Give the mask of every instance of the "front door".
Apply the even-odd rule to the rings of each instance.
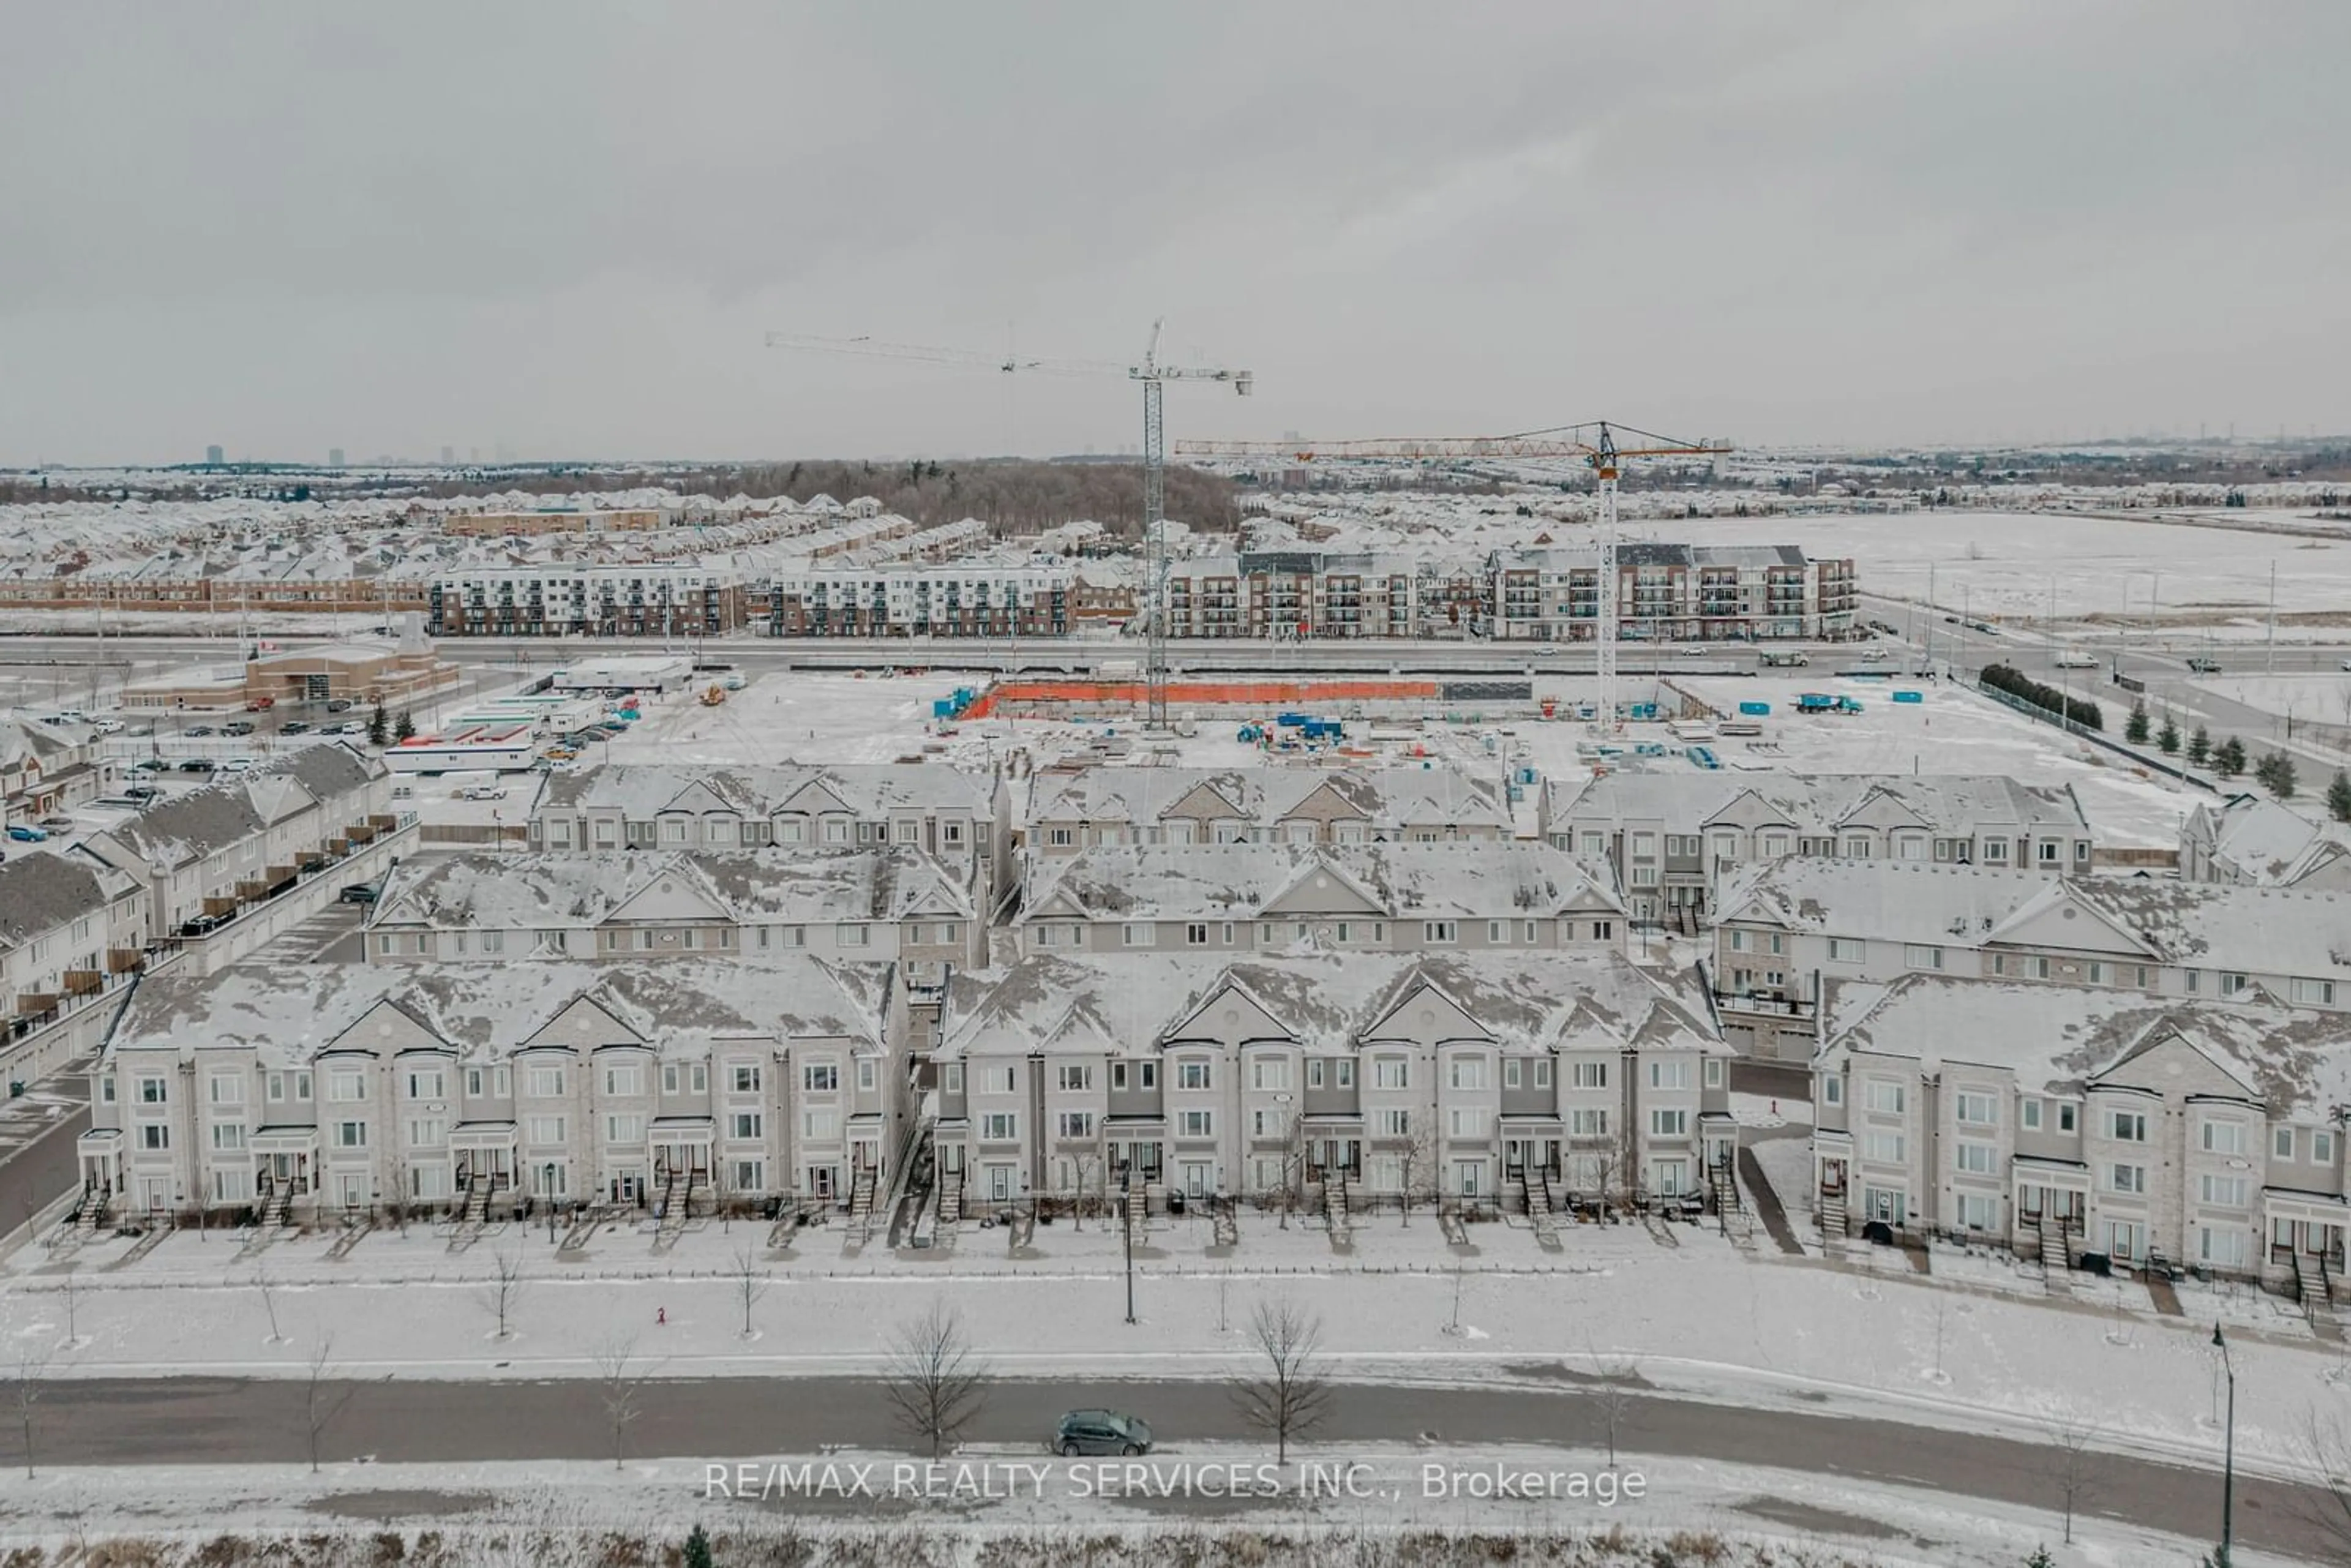
[[[613,1201],[624,1204],[636,1204],[643,1200],[644,1190],[643,1175],[634,1169],[615,1173],[611,1180],[610,1191]]]
[[[1181,1174],[1184,1190],[1188,1197],[1201,1199],[1209,1196],[1212,1180],[1212,1165],[1207,1162],[1187,1161],[1183,1164]]]
[[[1481,1195],[1484,1166],[1482,1160],[1462,1160],[1456,1162],[1456,1187],[1460,1197],[1473,1198]]]

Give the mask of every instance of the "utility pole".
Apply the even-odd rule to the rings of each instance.
[[[2277,565],[2273,556],[2271,565],[2270,575],[2267,644],[2265,655],[2265,672],[2273,673],[2277,629],[2276,576]]]

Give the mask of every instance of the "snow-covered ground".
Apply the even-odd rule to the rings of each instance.
[[[649,1368],[664,1375],[842,1374],[879,1369],[893,1326],[929,1305],[946,1281],[979,1350],[1006,1372],[1221,1376],[1248,1362],[1241,1325],[1254,1301],[1279,1292],[1322,1315],[1333,1369],[1359,1377],[1489,1383],[1628,1357],[1663,1391],[1719,1402],[1842,1409],[1928,1424],[2012,1432],[2076,1416],[2112,1448],[2211,1460],[2218,1454],[2211,1323],[2229,1323],[2241,1389],[2237,1438],[2240,1463],[2294,1467],[2311,1412],[2351,1416],[2351,1361],[2282,1300],[2245,1289],[2181,1288],[2186,1317],[2158,1316],[2145,1289],[2124,1280],[2052,1293],[2006,1253],[1938,1251],[1926,1278],[1899,1252],[1852,1244],[1835,1260],[1784,1258],[1759,1233],[1744,1246],[1702,1227],[1570,1226],[1553,1252],[1520,1221],[1470,1226],[1467,1249],[1448,1246],[1431,1215],[1366,1217],[1343,1251],[1318,1224],[1245,1209],[1238,1249],[1220,1257],[1200,1218],[1155,1219],[1136,1258],[1139,1328],[1126,1325],[1121,1239],[1098,1224],[1042,1226],[1016,1257],[1008,1231],[967,1221],[953,1248],[893,1254],[881,1240],[852,1249],[840,1227],[815,1227],[772,1252],[766,1224],[697,1224],[661,1254],[647,1225],[600,1232],[581,1260],[559,1260],[542,1228],[502,1226],[459,1253],[434,1227],[371,1233],[339,1260],[325,1235],[289,1237],[243,1258],[235,1237],[180,1232],[135,1260],[128,1240],[106,1237],[62,1264],[37,1245],[17,1251],[0,1274],[0,1349],[47,1359],[49,1377],[141,1375],[302,1375],[325,1334],[341,1373],[489,1378],[588,1375],[598,1343],[629,1333]],[[502,1258],[518,1262],[525,1282],[500,1340],[488,1291]],[[744,1337],[743,1272],[765,1284]],[[1449,1333],[1458,1275],[1462,1334]]]
[[[767,1457],[733,1455],[605,1463],[372,1465],[147,1468],[131,1479],[117,1469],[45,1469],[32,1480],[15,1479],[0,1542],[70,1547],[101,1518],[127,1534],[198,1542],[219,1536],[311,1538],[322,1532],[427,1527],[474,1561],[611,1563],[622,1541],[675,1544],[700,1523],[728,1562],[767,1532],[793,1531],[805,1545],[761,1561],[906,1562],[948,1563],[1044,1560],[1019,1550],[1080,1542],[1161,1540],[1162,1554],[1119,1561],[1185,1561],[1206,1531],[1238,1525],[1258,1537],[1319,1540],[1342,1555],[1398,1534],[1477,1534],[1486,1544],[1474,1561],[1496,1561],[1510,1533],[1596,1535],[1573,1561],[1587,1563],[1834,1562],[1849,1568],[2012,1568],[2045,1544],[2058,1568],[2168,1568],[2192,1559],[2201,1544],[2085,1512],[2064,1545],[2057,1485],[2045,1510],[1782,1469],[1625,1455],[1613,1471],[1602,1453],[1567,1448],[1303,1445],[1263,1483],[1270,1495],[1234,1500],[1210,1496],[1237,1473],[1253,1489],[1271,1455],[1260,1448],[1174,1442],[1155,1449],[1156,1479],[1103,1495],[1099,1462],[975,1446],[958,1451],[935,1472],[904,1452],[828,1455],[839,1477],[870,1465],[865,1483],[846,1500],[830,1495],[799,1508],[757,1493],[776,1484],[764,1470],[736,1498],[739,1464],[766,1465]],[[1453,1472],[1491,1469],[1581,1478],[1613,1500],[1463,1497]],[[521,1531],[578,1542],[578,1557],[497,1554],[488,1538]],[[1301,1499],[1300,1465],[1331,1467],[1356,1490]],[[2241,1550],[2241,1568],[2283,1561]]]
[[[2323,673],[2302,674],[2227,674],[2198,678],[2192,684],[2224,699],[2301,724],[2313,723],[2338,727],[2351,727],[2351,673]]]

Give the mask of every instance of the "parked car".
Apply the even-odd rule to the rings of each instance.
[[[147,785],[131,785],[122,791],[123,797],[141,803],[160,798],[163,791],[154,786]]]
[[[381,883],[377,882],[346,884],[340,892],[339,902],[343,904],[371,904],[376,902],[381,891]]]
[[[333,714],[339,714],[350,711],[355,704],[350,699],[332,699],[327,703],[327,712]]]
[[[2220,674],[2221,667],[2216,660],[2204,656],[2195,656],[2187,660],[2187,667],[2193,672],[2202,674]]]
[[[246,712],[263,712],[270,710],[275,705],[275,697],[264,695],[246,702]]]
[[[470,800],[489,800],[504,799],[508,791],[503,787],[492,785],[482,785],[469,788],[461,792],[461,798]]]
[[[70,815],[57,814],[40,819],[39,826],[52,831],[70,831],[77,826],[75,820]]]
[[[2085,652],[2072,651],[2059,654],[2053,662],[2057,668],[2096,668],[2101,662],[2096,655]]]
[[[39,828],[22,824],[12,824],[6,830],[7,837],[11,840],[22,842],[43,842],[48,838],[47,832]]]
[[[309,732],[311,726],[303,721],[296,720],[285,723],[281,727],[281,733],[285,735],[297,735]]]
[[[221,764],[221,770],[235,773],[239,773],[250,770],[259,765],[259,759],[250,756],[236,756],[229,758]]]
[[[365,734],[365,726],[355,722],[345,722],[323,728],[319,733],[323,734],[343,736]]]
[[[1709,651],[1702,645],[1692,644],[1685,647],[1681,651],[1684,657],[1708,657]]]
[[[1860,655],[1865,661],[1877,662],[1886,660],[1891,657],[1890,651],[1883,646],[1873,645],[1863,650]]]
[[[182,761],[178,766],[178,770],[182,772],[204,774],[209,774],[216,770],[216,764],[209,758],[194,758]]]
[[[97,734],[109,735],[121,732],[125,727],[123,721],[111,718],[100,718],[93,721],[92,727]]]
[[[132,764],[130,770],[135,773],[150,773],[169,771],[171,765],[159,758],[142,758]]]
[[[204,936],[226,923],[223,916],[210,915],[201,915],[185,921],[179,928],[179,935],[185,936]]]
[[[213,727],[204,725],[188,727],[183,733],[188,737],[208,737],[219,732]]]
[[[256,732],[257,726],[250,720],[235,720],[222,726],[222,733],[226,736],[240,737],[250,735]]]
[[[1154,1444],[1150,1427],[1139,1418],[1127,1414],[1102,1409],[1083,1409],[1068,1412],[1060,1419],[1050,1448],[1062,1456],[1098,1455],[1140,1456],[1148,1452]]]

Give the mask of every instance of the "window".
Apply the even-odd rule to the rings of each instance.
[[[1123,946],[1130,947],[1150,946],[1155,944],[1155,925],[1145,921],[1123,924],[1121,928],[1121,937]]]
[[[2249,988],[2249,978],[2245,974],[2237,972],[2222,972],[2218,977],[2218,993],[2222,996],[2232,996],[2241,993]]]
[[[838,946],[843,948],[864,948],[868,944],[868,927],[861,924],[842,924],[836,928],[836,942]]]
[[[1608,1112],[1604,1108],[1580,1108],[1573,1111],[1569,1119],[1572,1136],[1587,1138],[1605,1137],[1608,1133]]]
[[[2060,845],[2056,841],[2043,840],[2036,845],[2038,860],[2041,863],[2048,865],[2058,864],[2060,858]]]
[[[836,1062],[816,1062],[803,1065],[803,1089],[808,1093],[830,1093],[837,1092],[839,1087],[839,1069]]]
[[[358,1103],[367,1099],[367,1077],[361,1071],[337,1071],[329,1074],[329,1099],[338,1103]]]
[[[1580,1061],[1571,1063],[1570,1087],[1576,1090],[1600,1090],[1608,1087],[1608,1065],[1605,1061]]]
[[[566,1141],[566,1118],[559,1115],[538,1115],[526,1118],[526,1131],[528,1143],[538,1145],[560,1145]]]
[[[1502,1065],[1502,1087],[1506,1090],[1519,1090],[1522,1085],[1522,1061],[1517,1058],[1504,1059]]]
[[[643,1093],[644,1074],[642,1064],[612,1064],[606,1067],[604,1072],[604,1092],[611,1096],[635,1096]]]
[[[1688,1061],[1679,1059],[1652,1060],[1648,1064],[1649,1085],[1652,1089],[1675,1091],[1685,1090],[1689,1086]]]
[[[101,1103],[110,1104],[117,1102],[117,1084],[114,1077],[110,1074],[99,1080],[99,1097]],[[275,1078],[282,1075],[271,1075]]]
[[[1488,1061],[1482,1056],[1457,1055],[1449,1062],[1449,1086],[1456,1090],[1481,1091],[1489,1087]]]
[[[1503,946],[1507,940],[1505,933],[1507,923],[1502,921],[1490,920],[1486,923],[1486,941],[1489,946]]]
[[[2093,985],[2102,985],[2107,982],[2107,967],[2103,962],[2092,961],[2086,965],[2086,982]]]
[[[2292,1000],[2297,1005],[2318,1006],[2332,1006],[2335,998],[2334,982],[2328,980],[2295,978],[2292,981]]]
[[[243,1103],[244,1081],[241,1076],[223,1073],[211,1075],[207,1080],[209,1102],[215,1105],[238,1105]]]
[[[408,1144],[413,1147],[421,1148],[439,1147],[446,1144],[446,1118],[437,1117],[411,1118],[407,1124]]]
[[[1980,1092],[1960,1092],[1954,1096],[1956,1120],[1960,1124],[1989,1127],[1996,1124],[1996,1100],[1991,1094]]]
[[[1179,1121],[1179,1135],[1191,1140],[1213,1136],[1213,1113],[1207,1110],[1187,1110],[1181,1113]]]
[[[1065,1111],[1059,1113],[1057,1124],[1057,1134],[1062,1140],[1082,1140],[1091,1138],[1093,1134],[1094,1116],[1090,1111]]]
[[[1326,1064],[1323,1058],[1311,1058],[1306,1060],[1306,1087],[1310,1090],[1320,1090],[1325,1086]]]
[[[1487,1114],[1483,1109],[1475,1107],[1453,1107],[1448,1110],[1448,1124],[1449,1134],[1452,1138],[1467,1140],[1480,1139],[1487,1136]]]
[[[1900,1134],[1873,1133],[1866,1135],[1864,1141],[1864,1156],[1869,1161],[1880,1164],[1902,1164],[1906,1157],[1906,1138]]]
[[[1057,1069],[1057,1085],[1062,1092],[1086,1092],[1092,1089],[1093,1071],[1091,1064],[1071,1062],[1060,1063]],[[1120,1077],[1123,1076],[1123,1064],[1120,1064]]]
[[[2208,1119],[2201,1123],[2200,1133],[2201,1146],[2204,1152],[2227,1155],[2242,1155],[2246,1150],[2246,1127],[2242,1123]]]
[[[1733,952],[1744,952],[1749,950],[1750,945],[1749,938],[1750,933],[1742,928],[1733,927],[1729,933],[1729,946]]]
[[[2143,1194],[2146,1189],[2146,1168],[2138,1165],[2116,1163],[2108,1167],[2108,1186],[2111,1191],[2121,1194]]]
[[[352,1149],[364,1148],[367,1145],[367,1125],[366,1122],[347,1120],[335,1123],[334,1146]]]
[[[158,1151],[169,1149],[169,1128],[166,1124],[152,1123],[143,1124],[140,1127],[141,1149]]]
[[[2206,1174],[2200,1177],[2199,1197],[2204,1205],[2243,1208],[2248,1203],[2249,1181],[2246,1177]]]
[[[1865,960],[1866,943],[1861,939],[1831,937],[1828,942],[1828,957],[1831,962],[1859,964]]]
[[[1532,1087],[1539,1090],[1549,1090],[1552,1085],[1552,1061],[1547,1057],[1540,1057],[1532,1061]]]
[[[997,1093],[1010,1093],[1016,1092],[1018,1086],[1017,1071],[1012,1065],[989,1066],[983,1070],[983,1088],[987,1092]]]
[[[1964,1174],[1990,1176],[1994,1170],[1994,1145],[1987,1143],[1961,1140],[1954,1144],[1954,1169]]]
[[[1179,1090],[1193,1091],[1205,1091],[1213,1087],[1212,1063],[1207,1060],[1196,1058],[1178,1061],[1176,1086]]]
[[[1355,1061],[1349,1058],[1342,1058],[1332,1061],[1332,1085],[1336,1089],[1352,1091],[1355,1085]]]
[[[764,1188],[764,1162],[758,1160],[737,1160],[732,1166],[735,1189],[738,1192],[758,1191]]]
[[[1650,1113],[1650,1134],[1656,1137],[1683,1137],[1687,1135],[1688,1112],[1681,1109],[1653,1109]]]
[[[2291,1161],[2294,1156],[2295,1137],[2294,1129],[2280,1125],[2273,1130],[2273,1157]]]
[[[645,1120],[642,1115],[633,1113],[610,1114],[605,1119],[605,1134],[607,1142],[618,1145],[632,1145],[643,1142],[645,1134]]]
[[[1403,1090],[1409,1088],[1409,1060],[1397,1056],[1382,1056],[1374,1059],[1374,1086],[1381,1090]]]
[[[1384,1138],[1401,1139],[1410,1136],[1410,1114],[1407,1110],[1399,1108],[1383,1108],[1376,1115],[1374,1124],[1376,1134]]]
[[[1867,1082],[1865,1088],[1865,1103],[1868,1110],[1875,1113],[1893,1114],[1903,1113],[1907,1104],[1907,1087],[1902,1082],[1880,1079],[1872,1079]]]
[[[1290,1085],[1290,1061],[1285,1058],[1259,1056],[1250,1061],[1251,1088],[1261,1091],[1287,1091]]]
[[[812,1142],[831,1142],[839,1137],[839,1111],[831,1107],[812,1107],[803,1110],[801,1119],[801,1132],[803,1139]]]
[[[2314,1162],[2325,1165],[2330,1165],[2334,1162],[2335,1135],[2331,1130],[2323,1129],[2313,1132],[2312,1157]]]
[[[1939,971],[1944,967],[1944,950],[1939,946],[1910,944],[1905,946],[1905,965],[1909,968]]]
[[[246,1128],[242,1123],[224,1123],[214,1125],[211,1131],[211,1145],[215,1151],[231,1152],[241,1150],[246,1146]]]
[[[528,1092],[532,1097],[546,1098],[561,1097],[566,1092],[566,1071],[560,1066],[529,1068],[526,1085]]]
[[[142,1104],[158,1105],[166,1103],[168,1097],[168,1080],[162,1077],[142,1077],[138,1080],[138,1102]]]
[[[2198,1260],[2206,1265],[2218,1268],[2241,1268],[2245,1265],[2248,1238],[2244,1231],[2230,1228],[2198,1227]]]
[[[1205,923],[1188,923],[1186,926],[1186,942],[1188,946],[1202,946],[1209,944],[1209,926]]]
[[[2077,1131],[2079,1107],[2070,1102],[2058,1104],[2058,1131],[2064,1134],[2072,1134]]]
[[[1453,945],[1458,939],[1458,923],[1451,921],[1431,921],[1423,923],[1423,941],[1429,945]]]
[[[761,1088],[761,1067],[753,1063],[733,1063],[730,1068],[731,1092],[738,1094],[758,1092]]]
[[[729,1121],[729,1135],[736,1140],[755,1140],[763,1136],[763,1116],[759,1111],[737,1111],[732,1112]]]
[[[2107,1118],[2107,1135],[2116,1141],[2145,1143],[2147,1139],[2147,1117],[2141,1113],[2116,1111],[2109,1111]]]
[[[1599,920],[1593,922],[1592,927],[1592,936],[1596,940],[1608,940],[1613,938],[1613,921]]]
[[[2028,1097],[2020,1102],[2020,1124],[2022,1129],[2028,1131],[2038,1131],[2042,1129],[2043,1103],[2040,1099]]]
[[[1821,1081],[1823,1103],[1829,1105],[1842,1105],[1844,1098],[1842,1079],[1834,1075],[1825,1075]]]

